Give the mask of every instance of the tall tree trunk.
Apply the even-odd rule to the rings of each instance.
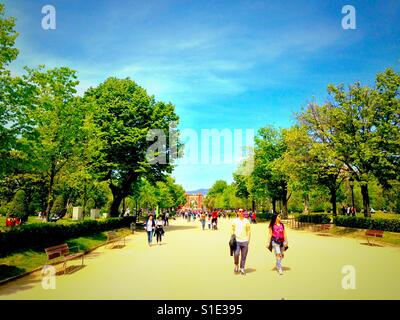
[[[287,185],[285,182],[282,189],[282,202],[283,210],[282,215],[284,219],[287,219],[288,217],[288,194]]]
[[[110,182],[109,186],[112,192],[113,196],[113,200],[110,209],[110,216],[113,217],[118,217],[119,215],[119,208],[121,203],[123,199],[129,195],[129,191],[131,186],[138,178],[139,177],[137,173],[131,172],[124,180],[121,185],[122,186],[116,186]]]
[[[309,212],[309,195],[307,194],[305,194],[303,198],[304,212],[304,214],[308,214]]]
[[[288,202],[286,197],[285,196],[282,200],[282,208],[283,206],[282,215],[283,219],[287,219],[288,217]]]
[[[272,200],[273,213],[275,214],[276,212],[276,200],[274,197]]]
[[[50,176],[50,180],[47,198],[46,218],[46,221],[49,221],[51,208],[52,208],[54,200],[53,199],[53,192],[55,173],[55,166],[54,161],[52,164]]]
[[[336,216],[337,214],[337,191],[336,187],[331,187],[330,190],[330,199],[332,206],[332,212],[333,216]]]
[[[84,180],[84,184],[83,201],[83,214],[84,218],[86,214],[85,210],[86,212],[87,198],[87,183],[85,178]]]
[[[118,190],[119,191],[113,191],[113,200],[110,209],[110,217],[118,217],[119,215],[119,208],[121,203],[123,199],[122,193]]]
[[[363,199],[363,209],[364,217],[370,217],[370,214],[369,205],[370,207],[369,200],[368,185],[366,184],[361,184],[361,192]]]
[[[255,210],[255,201],[253,198],[252,203],[252,212],[256,211]]]

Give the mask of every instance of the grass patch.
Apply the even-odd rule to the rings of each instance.
[[[29,250],[16,252],[7,256],[0,258],[0,281],[8,278],[26,273],[45,265],[47,258],[43,247],[42,251]],[[106,231],[89,236],[72,239],[65,242],[71,247],[79,245],[79,250],[86,252],[98,246],[106,243],[107,237],[107,233]],[[116,230],[117,235],[126,235],[130,230],[126,228]]]
[[[353,228],[333,226],[330,230],[322,232],[327,233],[337,236],[341,236],[358,239],[366,241],[366,237],[365,234],[366,230]],[[385,245],[400,246],[400,233],[389,232],[385,231],[382,238],[370,237],[371,242],[375,243],[379,243]]]

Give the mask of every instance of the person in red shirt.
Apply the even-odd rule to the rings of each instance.
[[[11,227],[15,226],[15,221],[13,215],[9,215],[6,219],[6,227]]]
[[[15,227],[16,226],[21,224],[21,219],[19,217],[15,217],[14,220]]]
[[[212,218],[211,222],[213,227],[213,229],[217,229],[218,212],[215,209],[212,213]]]
[[[256,212],[253,212],[251,216],[252,221],[255,225],[257,223],[256,220]]]

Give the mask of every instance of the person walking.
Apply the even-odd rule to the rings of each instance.
[[[276,257],[276,267],[279,274],[281,275],[283,274],[282,267],[282,260],[284,256],[284,251],[288,249],[288,242],[286,232],[283,223],[281,222],[281,218],[280,213],[272,217],[269,227],[269,248],[272,252],[272,248]]]
[[[240,257],[240,273],[245,276],[245,266],[248,250],[251,232],[250,228],[250,224],[249,220],[244,218],[242,209],[240,209],[238,213],[238,217],[233,221],[232,226],[232,235],[234,235],[236,239],[236,249],[234,253],[234,272],[236,275],[239,271],[239,255]]]
[[[211,222],[212,224],[213,230],[217,230],[218,217],[218,213],[217,210],[214,210],[212,213],[212,218]]]
[[[148,237],[148,243],[150,247],[152,244],[153,233],[155,229],[155,222],[153,218],[153,214],[150,214],[147,221],[145,225],[145,229],[147,233]]]
[[[162,240],[162,236],[163,236],[165,232],[164,230],[164,226],[165,222],[161,219],[161,216],[159,216],[159,217],[155,223],[155,232],[157,244],[161,245]]]
[[[254,211],[251,215],[251,219],[253,224],[256,224],[257,223],[256,218],[256,212]]]
[[[165,226],[169,226],[169,211],[167,211],[165,215]]]
[[[206,215],[203,211],[200,216],[200,221],[202,226],[202,230],[205,230],[206,216]]]

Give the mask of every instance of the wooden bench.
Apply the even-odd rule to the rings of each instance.
[[[331,224],[316,224],[318,225],[314,226],[314,230],[318,232],[319,232],[331,229]]]
[[[60,261],[60,260],[64,262],[63,263],[64,274],[66,274],[67,261],[79,258],[81,257],[82,261],[81,265],[83,266],[84,258],[84,254],[83,252],[71,253],[70,250],[72,248],[78,248],[78,252],[79,251],[79,247],[69,247],[67,243],[60,245],[47,248],[45,250],[47,257],[47,264],[49,264]]]
[[[332,224],[328,223],[329,224],[318,224],[316,228],[316,231],[321,233],[318,233],[319,236],[333,236],[332,234],[324,232],[322,231],[328,231],[332,228]]]
[[[125,246],[125,236],[118,236],[115,231],[109,231],[111,232],[107,232],[107,240],[106,247],[110,244],[114,244],[114,246],[123,241],[123,245]]]
[[[382,238],[384,233],[384,231],[382,230],[366,230],[366,232],[365,234],[367,239],[368,245],[372,245],[369,240],[369,237],[373,237]]]

